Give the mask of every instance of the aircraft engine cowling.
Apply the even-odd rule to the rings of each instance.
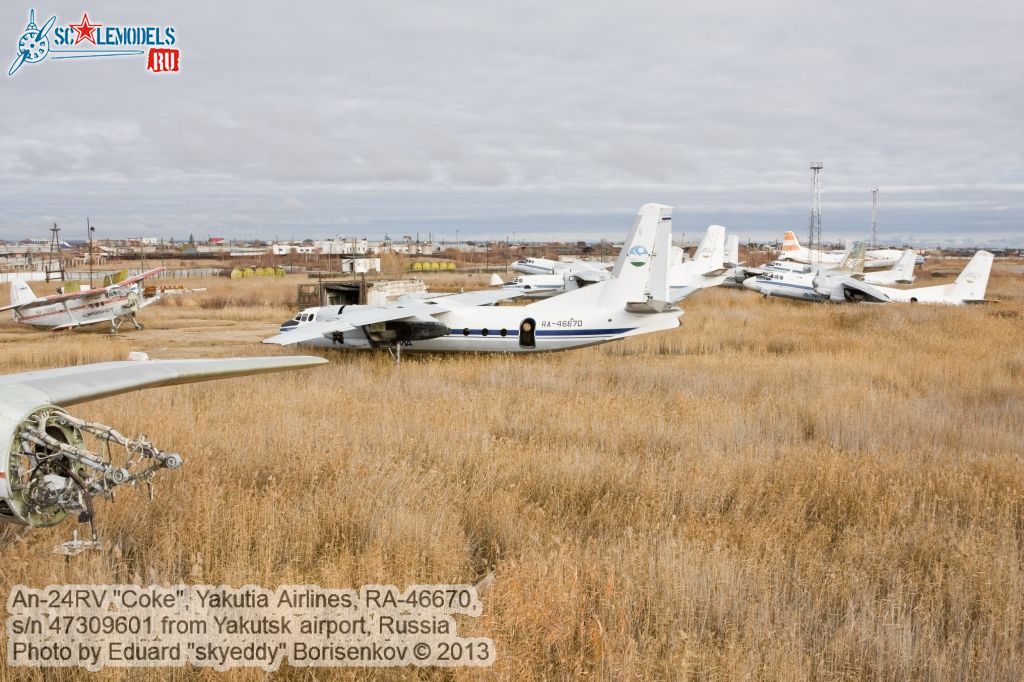
[[[371,341],[378,344],[388,344],[426,340],[446,336],[451,332],[447,326],[433,318],[413,318],[415,319],[393,320],[367,326],[367,334]]]
[[[126,437],[110,427],[76,418],[60,407],[35,399],[30,395],[15,395],[0,405],[0,520],[31,527],[47,527],[59,524],[70,515],[76,515],[80,522],[93,522],[93,502],[96,497],[111,498],[114,487],[142,483],[150,484],[159,469],[178,469],[183,462],[179,454],[161,452],[143,436],[134,439]],[[64,547],[65,553],[77,553],[84,545],[97,544],[94,526],[92,541],[71,543]]]
[[[830,277],[819,274],[812,279],[812,285],[816,293],[827,298],[832,302],[841,302],[845,301],[845,290],[842,283]]]

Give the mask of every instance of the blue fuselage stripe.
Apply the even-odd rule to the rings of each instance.
[[[574,337],[614,335],[626,333],[634,330],[636,328],[613,328],[609,329],[539,329],[535,331],[535,336],[547,336]],[[481,329],[469,329],[469,335],[465,334],[463,330],[452,329],[449,336],[472,337],[484,337]],[[501,338],[500,331],[488,329],[488,335],[484,338]],[[518,330],[508,330],[507,338],[518,338]]]
[[[762,284],[766,284],[770,286],[781,286],[814,291],[814,288],[811,286],[802,285],[772,280],[758,280]]]

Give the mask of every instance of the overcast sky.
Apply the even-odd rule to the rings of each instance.
[[[377,0],[314,3],[110,2],[82,4],[62,1],[36,6],[38,25],[56,13],[58,26],[78,22],[86,9],[93,24],[175,26],[182,57],[179,75],[146,73],[144,57],[42,61],[7,77],[31,4],[5,1],[0,9],[0,37],[8,45],[0,82],[0,238],[44,237],[54,220],[65,227],[64,238],[84,237],[87,214],[103,236],[298,237],[335,235],[469,237],[590,238],[623,237],[639,204],[652,201],[674,205],[676,238],[718,222],[745,238],[775,238],[788,228],[806,234],[811,201],[809,161],[821,159],[824,237],[865,237],[870,227],[870,188],[879,187],[879,234],[890,241],[1024,244],[1024,4],[1018,0],[961,2],[575,2],[396,2]]]

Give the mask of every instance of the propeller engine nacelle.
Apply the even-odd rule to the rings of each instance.
[[[367,335],[374,344],[388,344],[426,340],[446,336],[451,332],[447,326],[433,318],[415,319],[392,320],[367,326]]]
[[[179,454],[160,452],[143,435],[132,440],[108,426],[79,419],[36,395],[31,389],[12,387],[0,409],[0,520],[36,528],[54,526],[74,514],[80,522],[93,523],[93,502],[95,498],[111,498],[114,487],[144,483],[149,485],[158,469],[178,469],[184,463]],[[91,541],[63,547],[67,553],[76,553],[85,546],[98,546],[94,525]]]
[[[845,301],[845,289],[840,281],[822,274],[816,274],[812,281],[812,285],[816,293],[826,297],[832,302],[841,302]]]

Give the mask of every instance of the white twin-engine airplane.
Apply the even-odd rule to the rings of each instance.
[[[738,237],[732,235],[726,240],[724,227],[712,225],[707,230],[692,259],[683,262],[683,250],[676,247],[671,248],[669,271],[669,301],[673,303],[679,302],[696,291],[722,284],[738,260]],[[522,298],[546,298],[612,278],[612,273],[591,268],[577,269],[573,267],[574,262],[569,262],[567,267],[553,274],[522,275],[503,285],[506,290],[520,290]],[[592,265],[580,261],[580,265]]]
[[[380,348],[435,352],[532,352],[562,350],[599,344],[631,336],[677,328],[682,311],[670,303],[668,272],[671,243],[671,206],[647,203],[640,210],[633,228],[608,279],[524,306],[493,306],[499,301],[518,297],[522,293],[512,290],[495,290],[407,300],[381,306],[332,306],[307,309],[281,326],[280,333],[263,343],[357,349]]]
[[[800,263],[825,267],[838,265],[843,261],[845,253],[841,251],[824,252],[810,249],[802,246],[794,232],[788,230],[784,235],[783,245],[779,258],[783,260],[791,260]],[[866,269],[889,268],[896,264],[902,255],[901,251],[893,249],[866,250],[864,266]]]
[[[14,319],[19,323],[56,331],[105,322],[111,323],[111,333],[116,333],[125,320],[138,329],[143,328],[136,318],[136,312],[159,299],[159,295],[149,298],[145,298],[142,281],[165,270],[161,267],[127,278],[123,272],[109,278],[102,287],[85,289],[41,297],[37,297],[26,282],[17,280],[10,282],[10,304],[0,308],[0,312],[13,309]]]
[[[728,277],[732,269],[738,266],[738,236],[732,235],[726,238],[724,226],[712,225],[707,228],[705,235],[690,260],[682,261],[682,250],[676,250],[669,272],[670,300],[674,303],[682,300],[698,290],[721,285]]]
[[[552,274],[521,275],[502,285],[505,290],[519,290],[521,298],[530,298],[534,299],[545,298],[576,289],[611,278],[611,273],[606,270],[596,270],[589,268],[577,269],[571,267]]]
[[[184,461],[178,453],[159,450],[145,436],[127,437],[110,427],[74,417],[63,409],[71,405],[142,389],[314,366],[328,362],[321,358],[303,356],[260,358],[150,360],[143,353],[132,353],[128,361],[91,364],[0,376],[0,521],[36,528],[57,525],[70,516],[91,525],[91,538],[84,540],[75,539],[58,547],[57,552],[70,555],[99,547],[94,521],[94,502],[101,498],[112,499],[114,487],[150,484],[159,470],[180,468]]]
[[[542,258],[529,257],[512,263],[510,267],[515,271],[527,275],[551,275],[569,272],[593,272],[607,274],[611,264],[576,260],[564,262]]]
[[[823,270],[807,273],[785,272],[767,272],[744,280],[744,286],[765,295],[812,301],[887,303],[891,302],[932,303],[955,305],[986,302],[985,293],[993,261],[993,254],[986,251],[978,251],[953,283],[936,286],[900,289],[869,284],[848,274]]]
[[[842,261],[836,266],[813,266],[790,261],[774,261],[758,267],[736,267],[735,280],[741,283],[748,278],[768,273],[794,273],[801,274],[825,273],[831,275],[845,274],[869,284],[883,285],[892,284],[911,284],[915,278],[913,273],[916,263],[916,253],[912,250],[905,250],[893,268],[864,272],[865,246],[864,242],[854,242],[847,250]]]

